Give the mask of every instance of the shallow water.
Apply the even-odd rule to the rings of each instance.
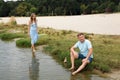
[[[75,76],[71,76],[71,72],[66,69],[59,64],[50,56],[39,50],[35,53],[35,57],[33,57],[30,49],[21,48],[17,48],[15,43],[14,41],[6,42],[0,40],[0,80],[111,80],[108,78],[104,78],[100,77],[97,75],[85,73],[82,73]]]

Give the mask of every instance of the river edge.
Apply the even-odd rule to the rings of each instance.
[[[120,76],[119,75],[120,75],[120,70],[114,69],[111,70],[111,72],[108,72],[108,73],[103,73],[102,71],[94,69],[92,71],[85,71],[85,72],[92,73],[92,74],[96,74],[99,75],[100,77],[103,77],[103,78],[109,78],[114,80],[120,80]],[[48,51],[46,54],[48,54],[53,57],[54,60],[56,60],[60,65],[63,66],[64,68],[66,68],[65,65],[62,64],[65,64],[64,61],[62,62],[60,61],[60,62],[57,60],[57,58],[54,58],[54,56],[51,55]],[[47,45],[41,45],[41,46],[38,46],[36,48],[44,52],[47,52],[44,50],[44,47],[46,47]],[[61,64],[61,63],[63,63]],[[69,69],[67,68],[67,69]]]
[[[110,78],[110,80],[120,80],[120,75],[119,77],[120,71],[118,70],[112,69],[110,73],[104,73],[99,70],[94,69],[91,71],[85,71],[85,73],[95,74],[101,77],[106,78]],[[40,45],[42,46],[37,46],[36,49],[41,51],[44,52],[45,52],[44,49],[45,46],[48,46],[46,45]],[[51,54],[47,52],[46,54],[49,54],[53,59],[59,63],[56,59],[58,58],[54,58]],[[60,64],[62,66],[65,68],[65,66]],[[61,61],[61,63],[65,63],[63,62]],[[16,40],[15,38],[14,41]],[[20,38],[19,37],[19,39],[20,39]],[[68,68],[67,67],[67,69],[68,69]],[[82,73],[82,72],[81,71],[81,73]],[[84,73],[84,72],[83,71],[83,73]]]
[[[109,78],[113,80],[120,80],[120,75],[119,77],[120,73],[120,70],[116,69],[111,69],[111,71],[107,73],[103,73],[102,71],[95,69],[91,70],[93,71],[85,71],[85,72],[93,74],[96,74],[100,76],[101,77],[105,78]],[[43,49],[48,45],[39,45],[41,46],[36,46],[36,50],[39,50],[49,55],[58,63],[65,68],[67,69],[69,68],[66,68],[64,64],[67,64],[63,62],[65,61],[61,61],[56,58],[48,52],[47,52]],[[17,38],[15,39],[13,40],[15,41],[19,39],[20,39],[22,38]],[[84,71],[83,70],[83,72],[84,72]]]
[[[114,69],[110,72],[112,73],[106,73],[109,77],[115,80],[120,80],[120,70]]]

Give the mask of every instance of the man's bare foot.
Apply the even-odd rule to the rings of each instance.
[[[74,67],[70,67],[72,68],[69,68],[69,70],[74,70]]]
[[[78,73],[75,71],[73,72],[72,73],[73,76]]]
[[[67,58],[65,56],[64,63],[68,62],[67,61]]]

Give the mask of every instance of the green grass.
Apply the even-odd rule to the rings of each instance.
[[[23,38],[27,37],[27,35],[19,33],[2,33],[4,34],[0,34],[0,38],[3,40],[11,40],[17,38]]]
[[[95,35],[94,35],[92,40],[91,38],[91,41],[93,45],[94,60],[93,61],[90,65],[90,66],[87,67],[87,69],[96,69],[100,70],[104,72],[111,72],[109,71],[113,68],[118,69],[120,68],[120,45],[119,45],[120,43],[119,38],[120,40],[120,36],[116,36],[102,35]],[[70,67],[70,61],[69,48],[77,41],[76,34],[77,33],[70,33],[72,34],[68,34],[63,36],[56,36],[50,40],[47,47],[45,47],[45,51],[49,52],[51,54],[56,57],[57,57],[57,59],[63,62],[63,61],[66,56],[68,60],[67,64],[68,66],[66,67]],[[76,67],[78,67],[82,61],[78,60],[76,62]]]
[[[23,38],[25,39],[20,39],[16,41],[16,46],[18,47],[22,47],[27,48],[31,47],[31,43],[30,38]],[[42,45],[44,45],[48,43],[49,39],[50,38],[46,35],[43,36],[41,35],[35,45],[37,46]]]
[[[31,42],[29,38],[24,38],[26,39],[20,39],[16,41],[16,46],[20,47],[27,48],[31,47]]]

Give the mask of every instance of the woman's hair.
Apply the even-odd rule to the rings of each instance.
[[[37,19],[36,21],[36,17],[35,13],[32,13],[30,17],[30,21],[33,22],[34,20],[36,24]],[[35,18],[32,17],[35,16]]]

